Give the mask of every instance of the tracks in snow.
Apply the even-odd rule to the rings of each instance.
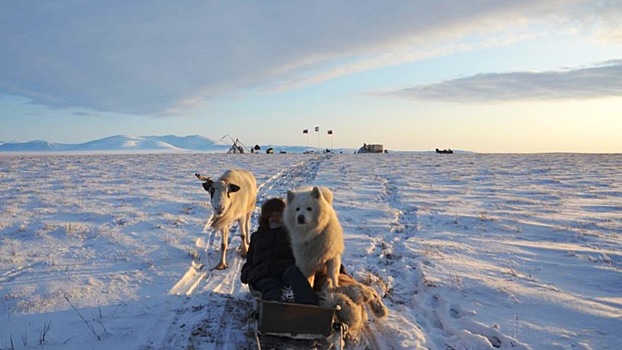
[[[373,322],[368,323],[363,335],[369,343],[371,348],[383,349],[400,348],[399,339],[404,338],[418,337],[422,333],[413,314],[407,312],[408,308],[404,308],[418,291],[414,286],[422,284],[424,277],[419,266],[410,266],[409,262],[414,260],[403,256],[411,251],[406,248],[406,241],[416,234],[417,226],[416,208],[412,208],[402,201],[400,194],[400,185],[389,174],[376,174],[375,182],[381,189],[373,201],[385,213],[386,221],[386,229],[379,232],[372,232],[360,227],[361,232],[369,232],[373,245],[372,251],[365,269],[375,275],[385,294],[383,298],[390,309],[388,317],[391,321],[387,324],[402,324],[401,329],[394,329],[386,326],[385,319],[377,319]],[[398,279],[385,281],[384,276],[404,276],[404,280]],[[407,334],[403,334],[405,329],[409,329]],[[412,283],[413,279],[419,282]]]
[[[315,180],[321,163],[325,156],[315,156],[317,157],[300,162],[292,167],[279,172],[271,177],[265,182],[258,186],[258,204],[271,197],[283,197],[287,189],[292,189],[303,185],[312,184]]]
[[[384,206],[387,217],[387,230],[376,236],[374,251],[383,258],[384,266],[380,267],[373,265],[366,266],[371,271],[382,276],[380,269],[392,270],[387,275],[401,277],[392,282],[385,298],[390,309],[389,318],[399,319],[402,324],[410,324],[411,331],[420,339],[436,339],[436,344],[425,344],[441,348],[453,349],[462,348],[468,349],[468,337],[487,339],[493,348],[507,346],[511,348],[517,346],[516,341],[493,327],[482,325],[470,318],[475,313],[451,302],[447,295],[446,287],[435,286],[427,281],[424,271],[424,266],[430,264],[426,257],[405,255],[413,254],[407,241],[418,234],[417,206],[404,202],[400,195],[400,184],[386,175],[378,175],[378,183],[381,189],[377,199],[380,206]],[[390,329],[381,321],[368,324],[372,334],[379,334],[383,349],[394,347],[391,343],[393,339],[411,336],[403,334],[404,329]]]

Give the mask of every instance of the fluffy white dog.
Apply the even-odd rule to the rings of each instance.
[[[296,265],[313,288],[316,272],[326,273],[331,287],[336,287],[339,283],[339,272],[341,264],[341,257],[344,251],[344,245],[343,230],[332,205],[333,195],[329,189],[324,187],[304,187],[296,190],[287,192],[287,202],[284,219],[285,224],[289,232],[293,253],[296,261]]]

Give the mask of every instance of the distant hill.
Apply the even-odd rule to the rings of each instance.
[[[172,135],[162,136],[146,136],[134,137],[118,135],[105,138],[77,144],[70,144],[56,143],[40,140],[25,142],[0,142],[0,152],[69,152],[92,151],[102,152],[109,151],[150,151],[177,152],[192,151],[215,152],[226,152],[230,146],[222,143],[218,143],[212,140],[198,135],[181,137]]]
[[[144,136],[134,137],[117,135],[109,137],[78,144],[55,143],[42,140],[38,140],[27,142],[6,142],[0,141],[0,152],[95,152],[99,153],[112,152],[195,152],[226,153],[232,145],[227,142],[215,141],[199,135],[183,136],[168,135],[164,136]],[[283,152],[290,153],[302,153],[308,148],[299,146],[260,145],[260,153],[264,153],[269,148],[273,148],[275,153]],[[245,145],[250,148],[255,145]]]

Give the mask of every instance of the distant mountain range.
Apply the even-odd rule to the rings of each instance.
[[[202,136],[196,135],[180,137],[172,135],[160,136],[146,136],[134,137],[119,135],[77,144],[72,144],[56,143],[40,140],[25,142],[4,142],[0,141],[0,152],[137,152],[146,151],[169,152],[201,152],[224,153],[228,151],[233,143],[218,142]],[[302,153],[305,149],[304,147],[288,146],[261,146],[260,152],[264,153],[267,148],[273,147],[276,154],[281,151],[298,153]],[[245,145],[250,148],[255,145]]]

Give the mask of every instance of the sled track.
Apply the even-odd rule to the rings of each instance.
[[[308,185],[312,184],[316,177],[321,163],[325,158],[322,155],[308,160],[303,161],[274,175],[265,182],[258,186],[258,203],[262,203],[266,199],[273,197],[284,197],[286,190],[295,188],[304,185]]]
[[[381,234],[376,241],[374,250],[383,257],[382,269],[389,271],[410,269],[412,278],[418,281],[415,285],[402,285],[400,281],[394,281],[395,285],[389,286],[391,290],[384,299],[390,301],[387,305],[390,309],[389,313],[398,313],[400,318],[416,327],[420,327],[422,333],[429,332],[437,333],[436,337],[444,337],[446,349],[455,349],[453,338],[456,334],[454,323],[459,322],[464,329],[472,334],[486,338],[495,347],[499,347],[502,343],[512,344],[513,340],[508,337],[498,333],[495,329],[484,327],[468,319],[469,312],[456,305],[452,305],[443,297],[443,293],[432,284],[427,282],[423,269],[426,260],[423,256],[405,260],[403,254],[409,254],[410,250],[405,245],[407,240],[417,234],[418,224],[417,207],[404,203],[400,196],[399,185],[391,177],[381,176],[379,180],[382,190],[378,197],[378,202],[385,207],[386,214],[388,218],[388,228],[385,233]],[[379,322],[370,323],[364,333],[369,340],[379,334],[383,335],[374,340],[375,344],[372,348],[400,348],[392,343],[394,337],[387,335],[395,331],[387,328],[380,319]],[[369,264],[366,268],[375,274],[382,276],[383,272],[375,264]],[[414,266],[403,266],[403,260],[419,262]],[[412,309],[396,308],[395,305],[415,305]],[[389,272],[383,273],[389,275],[397,275]]]
[[[382,256],[382,264],[378,266],[377,262],[367,263],[366,269],[383,281],[385,276],[393,274],[388,271],[404,269],[402,264],[403,252],[410,251],[404,247],[405,241],[413,235],[417,228],[416,208],[407,208],[400,197],[399,185],[390,177],[379,174],[377,180],[381,189],[376,199],[379,207],[383,207],[388,221],[387,230],[374,237],[374,255]],[[381,319],[367,324],[363,332],[363,336],[368,341],[363,349],[384,349],[401,348],[395,342],[395,337],[388,335],[393,331],[386,328]],[[399,289],[407,292],[401,293],[389,292],[389,288],[395,287],[387,284],[384,299],[390,303],[405,304],[409,302],[409,298],[419,291],[400,287]],[[404,319],[416,324],[415,320],[409,315],[403,315]],[[391,305],[387,304],[391,313],[397,312]]]
[[[220,237],[210,229],[204,231],[206,238],[204,246],[200,245],[201,237],[197,239],[198,258],[194,259],[187,272],[168,293],[186,297],[174,300],[169,308],[169,319],[168,326],[155,324],[146,334],[153,334],[155,339],[147,339],[139,349],[191,349],[195,348],[214,349],[241,349],[248,348],[247,335],[248,329],[247,318],[252,308],[252,302],[246,286],[240,282],[239,275],[244,260],[237,252],[240,238],[237,234],[237,225],[233,225],[229,237],[229,248],[226,255],[230,268],[223,270],[210,270],[219,255]],[[257,207],[251,220],[251,226],[255,226],[259,212],[258,207],[267,199],[273,197],[284,197],[287,190],[313,183],[325,156],[314,156],[277,173],[258,186]],[[166,309],[161,317],[166,317]]]

